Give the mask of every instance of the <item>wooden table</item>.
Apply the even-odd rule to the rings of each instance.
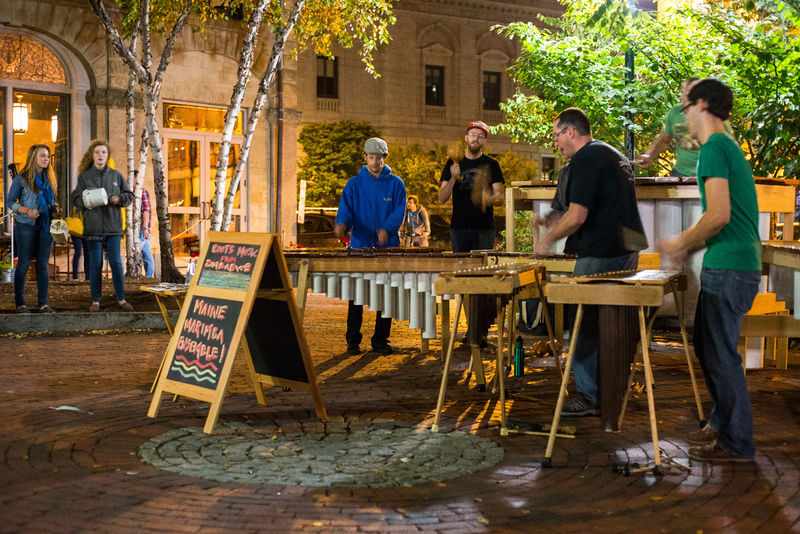
[[[164,319],[171,337],[174,330],[174,324],[171,320],[167,306],[167,301],[174,299],[180,311],[188,288],[183,284],[177,284],[161,283],[163,284],[145,285],[140,286],[140,290],[153,294],[156,298],[159,308]],[[165,352],[157,372],[150,391],[153,392],[167,359],[168,353]]]
[[[156,298],[159,308],[164,319],[170,335],[173,333],[174,325],[169,315],[169,311],[167,307],[167,302],[173,299],[177,305],[179,311],[182,306],[183,300],[187,292],[187,286],[184,284],[177,284],[161,283],[163,284],[145,285],[140,286],[140,290],[153,294]]]
[[[546,274],[544,266],[539,263],[523,264],[488,266],[443,273],[435,281],[436,293],[456,294],[456,310],[449,338],[439,394],[436,407],[434,421],[431,428],[432,432],[438,432],[440,415],[445,396],[449,372],[463,299],[465,295],[491,295],[496,296],[498,337],[496,359],[495,380],[499,389],[501,412],[501,435],[508,435],[505,404],[504,376],[505,372],[503,335],[506,307],[513,311],[518,298],[545,298],[543,284]],[[472,352],[471,367],[475,372],[478,383],[484,381],[480,347],[471,345]],[[545,318],[549,336],[549,344],[554,354],[559,354],[549,317],[545,312]],[[508,353],[510,359],[514,335],[514,320],[509,320]],[[504,300],[509,306],[503,306]]]
[[[607,430],[620,429],[633,378],[632,355],[618,349],[621,343],[628,350],[635,349],[635,342],[620,342],[620,338],[632,332],[631,324],[609,325],[610,321],[625,323],[625,308],[638,313],[638,338],[643,362],[656,473],[661,475],[661,461],[656,423],[649,346],[652,324],[658,308],[663,304],[665,295],[672,293],[677,300],[685,289],[685,276],[676,271],[644,270],[561,278],[549,280],[547,288],[549,302],[578,305],[568,354],[544,459],[541,465],[549,467],[568,382],[585,305],[598,305],[601,337],[598,348],[598,380],[600,387],[601,415]],[[702,405],[688,348],[688,341],[680,304],[677,308],[681,333],[697,407],[699,419],[703,419]],[[620,384],[625,382],[627,376],[627,387],[621,389]],[[604,388],[603,384],[612,386],[616,391]]]
[[[741,337],[769,337],[779,338],[800,337],[800,241],[787,241],[774,240],[762,242],[762,264],[767,267],[772,265],[791,269],[793,281],[791,290],[794,298],[793,305],[793,316],[785,315],[744,315],[740,333]],[[782,297],[780,291],[776,289],[777,297]]]

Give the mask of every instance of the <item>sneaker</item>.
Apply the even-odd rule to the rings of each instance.
[[[127,312],[132,312],[134,309],[132,305],[128,302],[125,300],[117,302],[123,310]]]
[[[753,458],[748,458],[736,455],[722,448],[716,441],[702,446],[694,447],[690,447],[688,454],[691,459],[707,462],[725,462],[746,463],[753,462]]]
[[[687,441],[689,444],[697,446],[706,445],[716,441],[718,432],[709,425],[711,424],[706,424],[702,429],[689,433],[687,437]]]
[[[564,416],[582,416],[599,415],[600,412],[597,404],[593,402],[580,393],[576,393],[572,398],[566,400],[563,405],[561,415]]]
[[[391,355],[394,351],[392,347],[388,344],[384,344],[386,345],[374,346],[372,349],[373,351],[382,355]]]
[[[31,313],[29,309],[24,305],[23,305],[16,308],[15,313],[20,314],[26,314]]]
[[[352,356],[361,354],[361,351],[359,345],[348,345],[347,349],[346,354]]]
[[[39,313],[55,313],[55,310],[51,307],[48,305],[46,305],[38,309]]]

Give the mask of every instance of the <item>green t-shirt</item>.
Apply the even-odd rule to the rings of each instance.
[[[665,123],[664,132],[672,136],[675,142],[675,153],[676,161],[674,166],[674,170],[679,173],[686,176],[693,176],[695,172],[700,147],[698,143],[689,133],[685,118],[682,112],[682,107],[680,104],[671,108],[667,114],[664,121]]]
[[[761,242],[758,232],[758,207],[754,181],[751,168],[736,142],[727,134],[717,133],[710,136],[700,149],[697,167],[698,184],[703,211],[706,212],[705,179],[709,177],[722,178],[728,180],[730,200],[730,218],[728,223],[715,235],[706,241],[707,249],[703,259],[703,267],[734,270],[761,270]]]

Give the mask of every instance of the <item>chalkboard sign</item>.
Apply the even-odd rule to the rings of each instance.
[[[188,309],[180,330],[176,332],[178,339],[168,374],[168,379],[213,390],[217,388],[221,371],[232,351],[231,343],[234,330],[242,308],[242,302],[206,296],[194,295],[187,303]]]
[[[206,254],[202,261],[198,285],[209,287],[247,291],[261,247],[259,245],[235,243],[221,243],[211,242]]]
[[[148,416],[156,417],[162,393],[169,392],[212,403],[203,431],[211,433],[215,425],[236,355],[240,353],[247,359],[250,375],[259,403],[266,404],[262,385],[278,385],[310,391],[318,416],[324,420],[327,416],[312,365],[282,251],[277,236],[269,234],[209,232],[167,351],[162,362]]]

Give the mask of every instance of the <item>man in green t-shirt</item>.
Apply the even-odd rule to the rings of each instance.
[[[681,83],[681,103],[671,108],[664,119],[664,128],[660,135],[656,138],[648,149],[646,153],[640,155],[636,162],[639,167],[648,169],[670,145],[674,140],[675,144],[675,164],[669,176],[694,176],[700,147],[696,140],[690,135],[682,109],[688,103],[687,95],[697,78],[688,78]]]
[[[688,102],[683,109],[689,130],[701,145],[697,166],[697,174],[703,214],[697,222],[678,236],[658,244],[659,251],[669,259],[681,261],[689,252],[705,247],[694,325],[694,345],[713,404],[709,422],[703,429],[689,434],[689,456],[695,460],[717,462],[749,462],[754,458],[753,424],[749,395],[740,356],[737,349],[742,318],[751,306],[761,280],[761,244],[758,232],[758,205],[751,168],[738,145],[725,130],[724,121],[728,118],[734,100],[731,89],[717,80],[707,78],[694,83],[688,95]]]

